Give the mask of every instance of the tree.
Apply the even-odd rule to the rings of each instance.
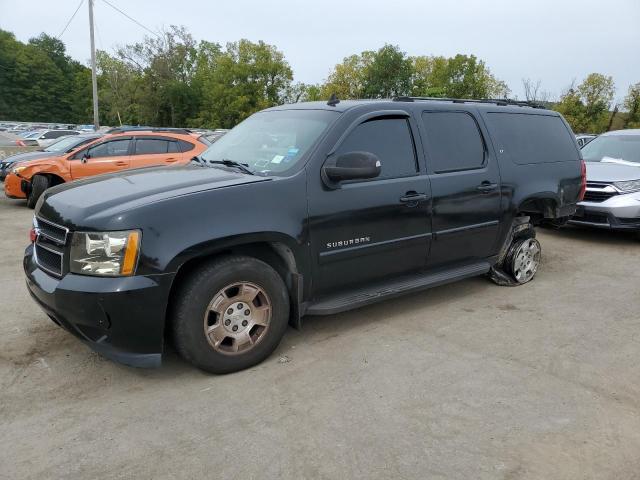
[[[215,68],[208,70],[202,79],[202,99],[197,117],[194,121],[210,127],[230,128],[255,112],[282,102],[292,82],[293,74],[282,53],[273,46],[262,42],[254,43],[247,40],[241,40],[237,42],[228,43],[225,50],[216,58]]]
[[[387,44],[375,52],[363,52],[364,61],[363,62],[362,81],[363,85],[362,92],[363,96],[370,98],[388,98],[399,96],[408,95],[411,89],[412,63],[407,57],[404,52],[400,51],[399,47]]]
[[[624,128],[640,128],[640,82],[629,86],[628,93],[624,100],[624,107],[627,111],[627,115],[624,122]]]
[[[596,73],[591,73],[576,88],[573,83],[561,97],[559,102],[555,107],[565,118],[575,132],[587,132],[600,133],[606,130],[610,122],[609,107],[612,101],[615,89],[612,77]]]
[[[549,92],[541,90],[541,80],[537,80],[535,83],[529,78],[523,78],[522,80],[525,96],[526,101],[532,102],[545,103],[549,102],[550,96]]]

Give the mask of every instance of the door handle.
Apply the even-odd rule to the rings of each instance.
[[[476,189],[483,193],[488,193],[492,191],[497,189],[498,185],[497,183],[492,183],[488,181],[483,181]]]
[[[177,158],[171,157],[169,158],[167,158],[166,161],[169,162],[173,162],[177,161]]]
[[[127,166],[128,164],[128,163],[123,161],[119,161],[115,163],[115,165],[120,166]]]
[[[399,199],[401,203],[405,203],[409,206],[415,206],[419,203],[428,200],[429,197],[426,194],[422,193],[411,192],[407,192],[406,194]]]

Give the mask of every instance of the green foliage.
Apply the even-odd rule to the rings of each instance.
[[[505,98],[510,91],[505,83],[495,78],[483,62],[474,56],[460,55],[450,58],[439,56],[423,56],[409,57],[396,46],[386,45],[377,51],[367,51],[345,58],[342,63],[335,66],[322,90],[325,98],[334,93],[340,98],[386,98],[405,95],[460,98]]]
[[[97,51],[98,87],[101,124],[110,125],[129,124],[229,128],[258,110],[283,103],[326,100],[334,93],[341,99],[370,98],[386,98],[405,95],[462,98],[506,98],[510,92],[506,84],[494,76],[484,62],[473,55],[439,56],[409,56],[397,46],[387,44],[375,51],[366,51],[345,58],[333,68],[324,84],[306,84],[293,81],[293,73],[282,52],[272,45],[243,39],[226,45],[205,41],[196,42],[184,27],[171,26],[157,37],[145,37],[142,42],[126,45],[111,53]],[[0,118],[12,120],[90,123],[92,118],[91,85],[90,69],[67,56],[64,43],[44,33],[26,43],[18,42],[12,33],[0,30]],[[615,89],[612,78],[593,72],[579,86],[569,88],[554,107],[563,114],[576,132],[602,132],[610,126],[640,127],[640,83],[631,86],[625,99],[622,112],[614,119],[609,112]]]
[[[624,106],[627,111],[627,115],[624,122],[624,128],[640,128],[640,82],[630,86],[624,101]]]
[[[611,118],[609,109],[615,90],[613,78],[597,73],[591,73],[576,87],[570,87],[562,96],[559,103],[555,104],[555,109],[562,114],[571,126],[574,132],[600,133],[606,130]]]
[[[90,99],[84,90],[77,90],[77,82],[88,69],[66,55],[64,44],[58,40],[45,34],[30,40],[27,44],[17,41],[12,33],[0,30],[0,105],[0,118],[15,119],[30,121],[84,122],[86,118],[86,107],[90,106]]]

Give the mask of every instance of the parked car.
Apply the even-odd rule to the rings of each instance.
[[[183,130],[160,129],[143,131],[122,129],[116,133],[106,135],[98,141],[85,146],[66,155],[29,161],[14,167],[5,179],[5,194],[10,198],[26,198],[28,207],[33,208],[41,194],[49,187],[81,178],[117,171],[154,165],[175,165],[188,163],[193,156],[199,154],[206,149],[209,143],[206,139]]]
[[[487,273],[499,284],[518,285],[531,281],[539,265],[541,252],[533,226],[544,218],[572,215],[585,188],[584,166],[569,126],[557,112],[500,102],[399,99],[392,101],[311,102],[271,108],[254,115],[230,131],[188,165],[174,168],[149,168],[98,177],[48,189],[37,204],[31,245],[25,251],[24,264],[29,292],[51,319],[109,358],[129,365],[155,366],[160,363],[164,340],[169,332],[179,353],[199,368],[220,373],[244,369],[265,359],[277,346],[289,322],[299,329],[303,315],[333,314],[413,291]]]
[[[571,223],[609,229],[640,231],[640,129],[630,129],[604,133],[584,146],[581,151],[587,166],[587,185],[584,201],[580,203],[575,214],[571,219]]]
[[[582,147],[588,143],[595,138],[596,138],[597,135],[593,134],[576,134],[576,140],[580,148],[581,147]]]
[[[96,131],[94,130],[96,130],[94,125],[78,125],[77,127],[78,131],[82,132],[83,133],[91,133]]]
[[[34,160],[60,156],[71,152],[79,147],[102,137],[102,134],[79,134],[81,135],[63,137],[58,140],[47,147],[39,150],[15,154],[6,158],[0,162],[0,181],[4,181],[7,174],[19,163]]]
[[[18,145],[23,146],[36,146],[45,147],[53,143],[62,137],[78,135],[80,132],[72,130],[62,130],[43,130],[36,132],[32,135],[28,135],[17,141]]]

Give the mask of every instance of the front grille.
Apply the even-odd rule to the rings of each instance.
[[[605,224],[608,225],[609,223],[609,218],[606,213],[585,213],[585,215],[576,219],[584,222]]]
[[[58,225],[38,217],[36,217],[35,221],[35,225],[39,233],[60,245],[65,245],[69,231],[67,228]]]
[[[614,196],[618,195],[618,191],[611,184],[603,182],[587,182],[586,190],[583,201],[599,203],[606,201]]]
[[[586,190],[583,201],[594,202],[603,202],[616,195],[616,193],[606,192],[594,191]]]
[[[49,249],[45,248],[42,244],[37,242],[35,246],[36,261],[42,269],[57,276],[61,276],[63,267],[62,263],[64,257],[63,253],[59,253]]]
[[[47,272],[55,276],[61,277],[64,272],[65,246],[70,231],[66,228],[38,217],[36,217],[33,222],[37,232],[37,237],[34,248],[35,257],[35,261],[37,265]]]

